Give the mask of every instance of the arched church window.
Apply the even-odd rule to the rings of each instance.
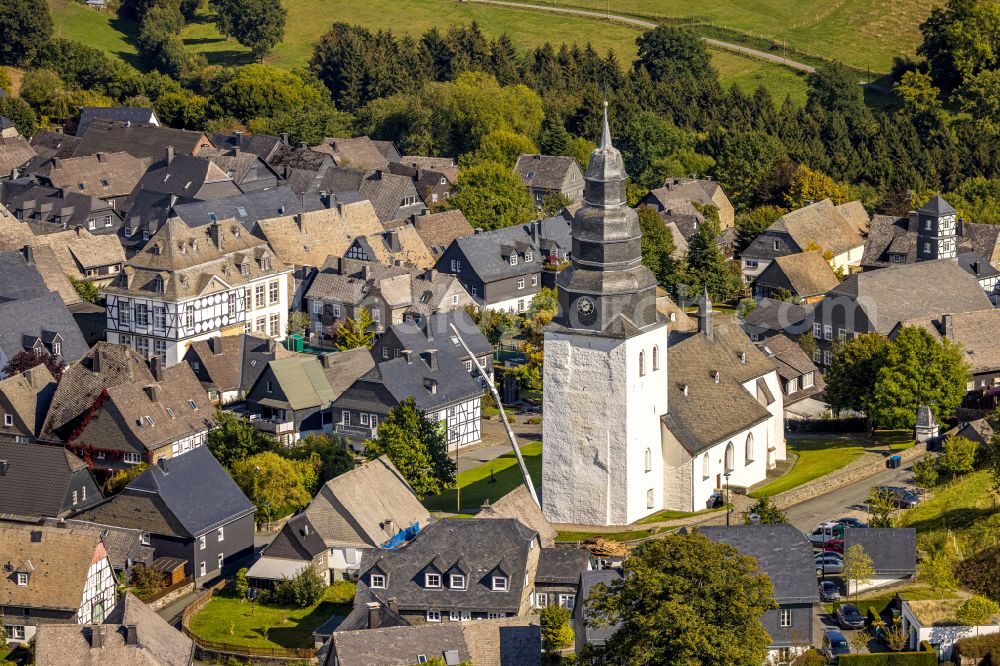
[[[646,501],[647,509],[651,509],[654,508],[654,493],[653,489],[648,489],[646,497]]]
[[[645,471],[649,473],[652,469],[652,453],[650,448],[645,449]]]
[[[652,352],[652,368],[655,373],[659,368],[659,355],[658,346],[654,346]]]
[[[639,375],[644,377],[645,373],[645,360],[644,351],[640,351],[639,356]]]
[[[734,447],[732,442],[730,441],[727,445],[725,453],[725,470],[727,473],[732,471],[734,468]]]
[[[708,479],[710,475],[710,462],[709,453],[704,453],[702,464],[703,468],[702,473],[703,479]]]
[[[752,463],[754,459],[754,441],[752,433],[748,433],[746,440],[745,449],[745,454],[746,464]]]

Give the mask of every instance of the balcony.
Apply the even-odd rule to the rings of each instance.
[[[368,426],[360,425],[349,425],[338,422],[335,426],[335,433],[351,438],[360,439],[373,439],[377,437],[377,427],[373,428]]]
[[[251,423],[260,431],[277,435],[289,433],[293,432],[294,428],[294,422],[285,418],[271,417],[268,418],[259,417],[255,418],[251,418]]]

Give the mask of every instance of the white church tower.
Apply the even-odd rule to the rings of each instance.
[[[656,312],[656,277],[641,263],[641,234],[637,213],[626,205],[626,176],[621,155],[611,142],[605,102],[603,133],[600,144],[590,155],[583,203],[572,224],[572,264],[557,277],[559,314],[545,333],[542,503],[545,516],[552,522],[597,525],[625,525],[663,508],[663,465],[660,418],[667,410],[667,327]]]

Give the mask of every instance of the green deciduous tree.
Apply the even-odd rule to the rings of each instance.
[[[232,476],[243,492],[257,507],[259,513],[272,515],[279,509],[294,510],[306,505],[312,497],[307,489],[307,470],[315,474],[309,461],[295,461],[287,459],[272,451],[266,451],[234,462],[232,468]]]
[[[749,525],[753,522],[751,517],[756,515],[756,524],[786,524],[789,522],[785,513],[772,504],[769,497],[763,495],[756,503],[744,516],[744,522]]]
[[[667,158],[684,148],[692,149],[694,145],[694,136],[680,129],[657,113],[650,111],[642,111],[626,124],[620,142],[627,169],[632,181],[648,188],[661,187],[667,175],[688,176],[686,172],[672,174],[665,170]]]
[[[870,583],[875,574],[874,564],[871,558],[860,544],[855,544],[848,548],[844,555],[844,559],[842,575],[847,583],[847,593],[851,595],[851,585],[853,582],[855,594],[858,590],[858,586]]]
[[[287,12],[279,0],[211,0],[211,5],[216,14],[216,26],[222,34],[234,38],[242,45],[250,48],[254,59],[259,61],[269,51],[283,39]]]
[[[938,421],[943,422],[952,416],[964,397],[969,371],[960,346],[946,338],[938,341],[926,329],[919,327],[904,327],[889,346],[878,372],[873,394],[871,416],[876,423],[885,428],[911,428],[915,423],[917,408],[922,405],[929,405]]]
[[[314,465],[319,462],[315,484],[316,488],[309,489],[312,495],[322,485],[331,479],[355,468],[354,453],[349,444],[342,438],[334,435],[322,434],[311,434],[298,441],[295,446],[281,451],[282,454],[291,459],[301,461],[310,461]]]
[[[53,33],[53,24],[47,0],[4,0],[0,6],[0,65],[20,65],[26,63],[38,49],[44,48]]]
[[[444,489],[454,485],[457,464],[448,455],[445,427],[440,423],[432,422],[423,410],[417,408],[414,400],[411,396],[392,409],[387,417],[379,424],[377,439],[366,441],[364,455],[370,460],[386,454],[413,489],[418,498],[440,493]]]
[[[356,311],[354,317],[344,319],[337,327],[334,336],[336,346],[341,351],[364,347],[369,349],[373,346],[375,339],[374,322],[368,309],[360,306]]]
[[[462,211],[473,227],[489,230],[526,223],[532,219],[534,212],[532,201],[520,179],[512,170],[500,164],[491,162],[484,162],[461,171],[449,199],[449,205]]]
[[[267,593],[266,598],[268,604],[298,608],[307,608],[318,603],[323,597],[325,586],[314,566],[307,566],[300,573],[290,580],[283,580],[277,584],[273,590]]]
[[[537,154],[539,150],[530,138],[512,131],[500,128],[485,135],[476,151],[463,156],[460,164],[464,168],[478,163],[489,162],[500,164],[508,168],[513,168],[519,156],[524,155]]]
[[[951,560],[942,548],[925,558],[919,565],[918,574],[921,580],[931,587],[934,591],[942,594],[946,591],[952,591],[956,589],[957,585],[953,564]]]
[[[981,625],[990,624],[992,619],[995,615],[1000,614],[1000,605],[996,602],[986,597],[979,595],[975,595],[965,600],[956,612],[955,618],[961,625],[968,626],[976,626],[978,636],[978,627]]]
[[[311,322],[311,318],[308,312],[302,311],[290,311],[288,319],[287,332],[290,336],[294,334],[301,335],[306,335]]]
[[[720,229],[717,219],[707,218],[700,224],[696,232],[689,240],[684,278],[693,293],[699,293],[706,287],[712,300],[717,301],[726,301],[732,299],[742,287],[742,281],[738,269],[734,269],[723,253],[718,243]]]
[[[775,607],[772,584],[766,575],[760,573],[753,558],[741,555],[732,545],[711,542],[700,534],[674,535],[640,544],[623,563],[624,577],[608,586],[599,585],[594,588],[588,601],[588,616],[599,626],[617,626],[597,664],[700,664],[704,666],[756,666],[764,661],[770,639],[760,620],[765,611]]]
[[[996,69],[1000,64],[1000,14],[995,2],[977,2],[973,0],[949,0],[945,6],[933,9],[925,22],[919,26],[924,40],[917,50],[918,54],[926,57],[934,83],[947,94],[959,87],[969,78],[983,70]]]
[[[38,117],[34,110],[25,100],[20,97],[5,96],[0,98],[0,116],[4,116],[10,120],[21,135],[26,138],[31,138],[37,129],[38,123]]]
[[[499,345],[504,335],[514,330],[517,324],[515,317],[512,313],[502,310],[479,308],[473,305],[468,305],[465,310],[493,347]]]
[[[70,281],[81,300],[93,304],[98,302],[100,298],[100,292],[94,283],[87,281],[83,281],[70,277]]]
[[[543,650],[549,654],[558,654],[564,649],[572,646],[574,638],[574,633],[569,623],[571,615],[570,610],[558,605],[546,606],[541,612],[539,620],[542,637]]]
[[[954,435],[950,435],[945,441],[942,448],[942,453],[937,460],[942,470],[951,473],[953,479],[959,475],[973,471],[977,452],[979,447],[978,443],[967,438]]]
[[[749,246],[751,242],[788,211],[780,207],[772,205],[764,205],[738,214],[735,218],[736,239],[735,243],[737,251],[741,251]]]
[[[265,451],[274,450],[277,445],[276,441],[268,435],[258,430],[247,420],[235,414],[218,410],[214,416],[215,427],[209,431],[207,442],[208,447],[220,464],[231,470],[236,462]]]
[[[891,491],[872,487],[870,490],[867,502],[870,511],[869,526],[873,528],[887,528],[892,527],[892,513],[896,510],[895,497]]]
[[[971,114],[975,120],[976,128],[988,136],[995,137],[1000,136],[1000,69],[983,71],[969,78],[959,91],[960,102],[963,110]]]
[[[930,457],[917,461],[912,465],[914,483],[917,487],[927,489],[934,487],[937,484],[939,475],[937,459]]]
[[[908,115],[916,125],[926,131],[938,128],[942,123],[942,105],[939,99],[940,90],[935,87],[929,74],[916,70],[907,71],[893,86],[893,91],[902,104],[902,112]]]
[[[847,410],[858,412],[871,418],[873,407],[876,379],[888,353],[889,341],[878,334],[862,334],[834,346],[831,362],[825,375],[826,385],[826,401],[835,413]]]
[[[241,602],[245,601],[246,599],[249,588],[249,583],[247,579],[248,567],[242,567],[236,572],[234,580],[234,591]]]
[[[111,496],[120,492],[133,480],[146,470],[148,466],[144,463],[140,463],[125,470],[119,470],[109,475],[102,485],[102,491],[105,497]]]
[[[634,67],[645,69],[654,82],[681,78],[717,80],[717,74],[711,64],[711,56],[701,38],[693,31],[686,28],[668,25],[661,25],[637,38],[638,56]]]
[[[682,269],[680,261],[674,257],[676,248],[673,236],[658,212],[651,207],[643,206],[637,210],[642,235],[641,248],[643,264],[652,271],[660,284],[666,287],[678,285]]]
[[[572,199],[560,192],[550,192],[541,198],[541,206],[542,214],[547,217],[552,217],[559,214],[568,206],[572,203]]]
[[[805,206],[813,202],[829,199],[838,204],[846,203],[849,199],[849,194],[846,188],[824,173],[811,169],[805,165],[799,165],[792,175],[789,191],[785,194],[785,201],[789,208],[794,210]]]
[[[226,112],[241,120],[247,120],[260,117],[270,117],[294,109],[307,109],[312,110],[325,105],[324,93],[316,86],[307,82],[301,76],[272,66],[260,64],[242,66],[219,89],[215,96],[215,100]]]

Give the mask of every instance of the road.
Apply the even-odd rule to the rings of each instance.
[[[625,16],[596,11],[557,7],[543,6],[529,3],[511,2],[504,0],[470,0],[468,1],[499,6],[580,16],[619,23],[649,30],[657,27],[657,23]],[[702,38],[709,44],[718,48],[740,53],[771,62],[777,63],[802,72],[811,73],[816,70],[811,66],[763,51],[711,38]]]

